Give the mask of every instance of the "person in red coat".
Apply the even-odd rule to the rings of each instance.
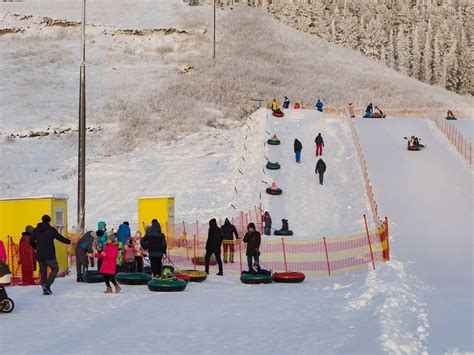
[[[21,267],[22,283],[24,285],[35,285],[33,273],[36,269],[36,255],[34,250],[29,243],[29,242],[33,228],[32,226],[27,226],[22,234],[19,244],[19,263]]]
[[[121,289],[117,283],[115,277],[119,247],[116,234],[115,233],[107,236],[107,240],[104,248],[102,252],[94,255],[102,260],[100,271],[102,273],[107,287],[104,293],[112,293],[112,289],[110,283],[114,285],[115,289],[115,293],[119,293]],[[92,254],[89,255],[92,256]]]

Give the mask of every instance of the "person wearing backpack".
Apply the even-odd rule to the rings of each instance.
[[[135,253],[134,249],[135,249],[132,238],[129,238],[125,246],[124,259],[124,271],[127,272],[136,272],[135,263]]]
[[[167,245],[165,235],[161,232],[161,227],[157,219],[153,219],[151,225],[147,230],[145,236],[141,239],[141,244],[144,250],[148,252],[149,257],[152,270],[152,274],[155,279],[161,277],[162,259],[164,254],[166,257]]]

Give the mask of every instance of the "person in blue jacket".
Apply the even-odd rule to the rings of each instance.
[[[315,105],[316,109],[320,112],[323,112],[323,106],[324,106],[323,102],[319,99],[318,99]]]
[[[362,117],[367,118],[371,118],[373,114],[373,107],[372,103],[369,103],[369,104],[366,109],[365,112],[364,116]]]
[[[125,245],[127,244],[127,241],[130,237],[131,239],[131,231],[129,226],[129,222],[125,221],[119,227],[117,234],[118,241]]]
[[[96,233],[98,236],[97,241],[100,247],[101,251],[104,249],[106,243],[107,237],[107,231],[106,222],[104,221],[99,221],[98,224],[98,229]],[[97,263],[99,271],[101,268],[103,259],[99,258]]]

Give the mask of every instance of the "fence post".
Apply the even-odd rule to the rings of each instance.
[[[243,269],[242,262],[242,243],[240,238],[239,241],[239,250],[240,266],[240,273],[242,274]]]
[[[194,266],[194,270],[196,270],[197,259],[196,246],[196,235],[194,235],[194,249],[193,247],[194,251],[194,263],[193,261]]]
[[[389,262],[390,260],[390,253],[389,238],[389,234],[388,219],[389,218],[385,217],[385,223],[387,239],[386,238],[387,246],[387,258]]]
[[[286,253],[284,239],[282,236],[281,241],[282,239],[283,254],[284,258],[285,272],[288,272],[287,265]]]
[[[366,220],[366,216],[364,213],[364,219],[365,225],[367,236],[370,251],[372,262],[373,268],[375,271],[375,264],[374,259],[373,252],[371,244],[370,237],[368,229],[367,218]]]
[[[200,222],[196,221],[196,235],[199,236],[199,223]]]
[[[328,276],[331,276],[330,265],[328,256],[328,252],[327,248],[326,239],[324,236],[323,239],[325,250],[327,264]]]

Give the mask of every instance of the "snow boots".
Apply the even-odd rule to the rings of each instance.
[[[121,289],[122,288],[118,285],[115,285],[115,293],[120,293]]]
[[[112,288],[111,287],[107,287],[105,291],[104,292],[105,294],[109,294],[113,293],[112,290]]]

